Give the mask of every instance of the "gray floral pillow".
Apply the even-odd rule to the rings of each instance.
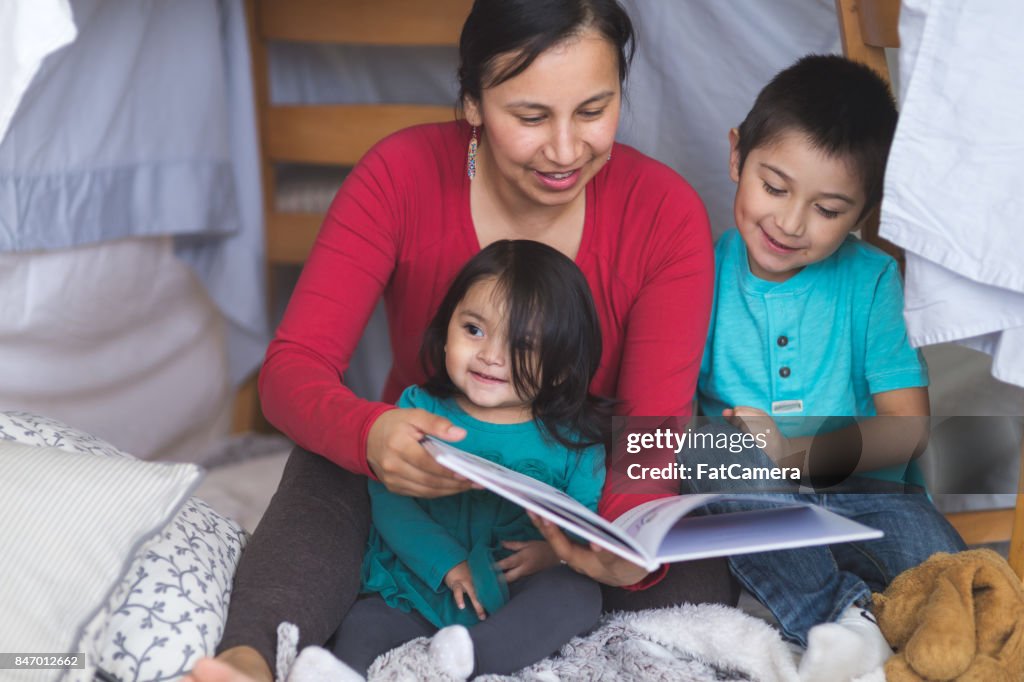
[[[201,656],[212,655],[223,631],[235,568],[248,536],[235,522],[220,515],[201,500],[192,497],[158,536],[146,543],[134,558],[126,557],[126,573],[86,632],[92,633],[90,641],[83,641],[78,649],[95,653],[97,666],[111,679],[156,682],[181,678]],[[105,441],[51,419],[21,412],[0,412],[0,440],[12,440],[31,445],[44,445],[95,456],[130,457]],[[68,680],[76,680],[74,671],[69,671]]]
[[[99,646],[89,647],[101,652],[97,664],[100,669],[122,681],[157,681],[178,679],[189,670],[199,657],[212,654],[221,637],[230,597],[232,580],[239,556],[247,540],[245,532],[232,521],[223,517],[197,498],[191,498],[156,540],[150,542],[134,560],[121,583],[115,590],[107,604],[108,626]]]
[[[69,426],[59,421],[29,413],[14,411],[0,412],[0,440],[16,441],[26,445],[55,447],[74,452],[81,452],[116,457],[131,457],[105,441],[82,431]]]

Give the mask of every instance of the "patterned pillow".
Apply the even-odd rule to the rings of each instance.
[[[96,663],[100,669],[121,680],[148,680],[154,682],[177,679],[190,670],[199,657],[212,654],[222,635],[235,568],[248,536],[232,521],[223,517],[197,498],[191,498],[157,538],[149,543],[134,559],[127,573],[107,604],[107,629],[100,633],[95,646],[85,646],[101,653]]]
[[[9,411],[0,413],[0,440],[16,441],[27,445],[55,447],[70,451],[96,454],[115,457],[131,457],[105,441],[55,420],[24,412]]]
[[[128,569],[103,608],[85,630],[88,640],[83,640],[77,650],[96,652],[94,664],[111,677],[121,680],[146,680],[154,682],[176,679],[188,671],[199,657],[212,654],[222,634],[235,566],[249,536],[233,521],[223,517],[198,498],[189,499],[158,536],[147,542],[127,565]],[[21,412],[0,412],[0,440],[15,440],[29,445],[49,446],[96,456],[131,458],[100,439],[50,419]],[[78,680],[73,670],[67,680]]]

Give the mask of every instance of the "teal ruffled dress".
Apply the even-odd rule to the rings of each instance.
[[[460,610],[443,579],[450,569],[463,561],[468,561],[478,596],[487,613],[495,612],[508,601],[508,586],[494,563],[511,554],[500,543],[542,539],[521,507],[482,489],[436,499],[412,498],[389,493],[381,483],[371,480],[369,486],[372,509],[372,525],[362,567],[362,592],[379,594],[390,606],[407,612],[414,609],[439,628],[454,624],[472,625],[479,621],[472,607]],[[545,437],[537,423],[491,424],[471,417],[451,399],[438,399],[415,385],[403,392],[397,406],[420,408],[445,417],[467,430],[467,437],[455,446],[558,488],[595,511],[604,481],[604,448],[598,445],[576,453]]]

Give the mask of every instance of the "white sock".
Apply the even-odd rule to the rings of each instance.
[[[430,659],[439,670],[458,680],[465,680],[472,674],[475,666],[473,643],[467,629],[461,625],[453,625],[441,629],[431,638],[428,649]]]
[[[314,646],[308,646],[300,652],[291,667],[286,678],[288,682],[366,682],[362,676],[343,662],[338,659],[330,652],[320,647]]]
[[[808,646],[800,663],[799,671],[801,682],[845,682],[878,669],[893,653],[881,632],[874,617],[866,610],[852,605],[844,611],[836,622],[814,626],[808,633]]]

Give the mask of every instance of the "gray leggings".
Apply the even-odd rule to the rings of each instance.
[[[258,650],[273,671],[276,658],[276,629],[283,620],[299,626],[301,647],[324,644],[337,630],[359,593],[362,556],[366,544],[370,520],[366,479],[298,447],[291,452],[278,489],[255,533],[243,553],[235,575],[227,620],[218,651],[245,644]],[[604,610],[636,610],[684,603],[721,603],[736,605],[739,587],[730,575],[725,559],[711,559],[674,565],[662,582],[642,592],[602,586]]]
[[[598,584],[564,566],[558,566],[510,584],[510,601],[485,620],[468,629],[474,646],[475,663],[474,674],[510,674],[550,655],[575,636],[587,632],[597,624],[601,613],[601,596]],[[333,654],[363,675],[377,656],[415,638],[433,635],[439,629],[416,612],[407,613],[387,605],[380,596],[374,595],[359,600],[351,607],[338,632]]]

